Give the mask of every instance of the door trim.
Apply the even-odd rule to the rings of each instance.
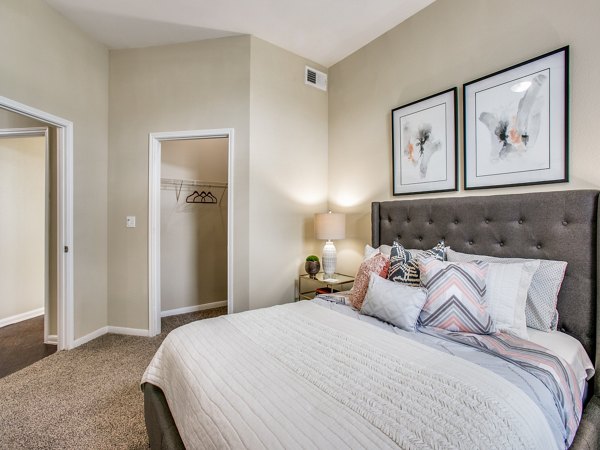
[[[57,229],[57,261],[58,289],[57,298],[58,302],[57,313],[58,350],[64,350],[72,348],[74,343],[73,250],[73,128],[73,122],[4,97],[0,96],[0,107],[5,109],[34,119],[57,128]]]
[[[44,192],[45,214],[45,230],[44,245],[45,249],[44,276],[44,307],[37,310],[35,312],[43,311],[39,315],[44,314],[44,326],[43,343],[57,345],[57,340],[56,335],[52,341],[49,337],[49,322],[50,300],[49,277],[49,268],[48,264],[49,258],[49,236],[48,232],[50,223],[50,200],[49,196],[50,186],[50,165],[49,142],[49,133],[47,127],[30,127],[28,128],[20,128],[0,129],[0,138],[16,138],[39,137],[44,137],[44,156],[45,160],[44,164],[45,180]],[[18,316],[25,320],[33,316],[26,313]]]
[[[149,336],[155,336],[161,332],[161,303],[160,264],[160,209],[161,145],[163,141],[194,139],[228,138],[228,194],[227,264],[227,304],[229,314],[234,310],[233,281],[234,244],[233,239],[234,207],[234,129],[230,128],[168,132],[149,133],[149,216],[148,220],[149,228],[148,238],[149,300]]]

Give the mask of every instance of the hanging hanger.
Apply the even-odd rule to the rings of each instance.
[[[186,203],[199,203],[195,200],[200,197],[200,195],[196,189],[193,193],[186,197]]]

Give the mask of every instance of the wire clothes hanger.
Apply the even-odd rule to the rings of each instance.
[[[214,204],[218,203],[218,199],[209,191],[208,192],[204,191],[200,192],[200,193],[196,190],[186,198],[186,203],[195,203],[210,204]]]

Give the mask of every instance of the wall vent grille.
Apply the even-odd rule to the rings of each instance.
[[[327,91],[327,75],[324,73],[312,68],[308,66],[305,66],[305,84],[312,86],[324,91]]]

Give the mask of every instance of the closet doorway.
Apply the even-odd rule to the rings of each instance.
[[[154,133],[150,135],[150,185],[149,282],[149,332],[151,336],[160,333],[161,317],[227,306],[232,311],[231,267],[232,255],[232,172],[233,130],[226,129],[165,133]]]

